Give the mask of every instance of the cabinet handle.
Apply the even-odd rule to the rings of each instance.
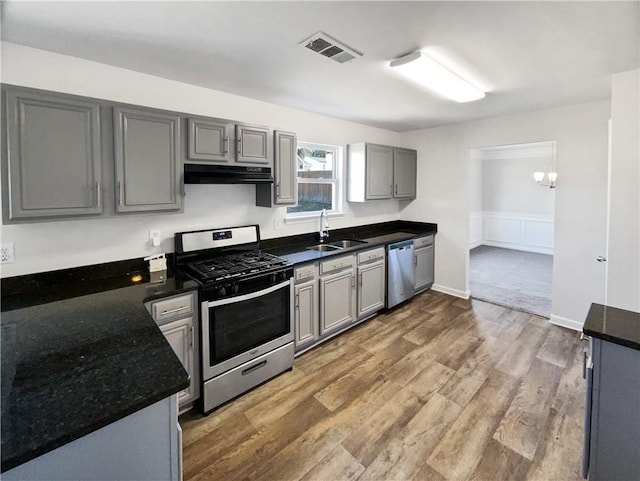
[[[276,195],[279,196],[280,194],[280,184],[278,183],[276,183]]]
[[[97,182],[96,183],[96,193],[97,207],[100,207],[101,205],[101,182],[99,181]]]
[[[352,289],[355,289],[355,276],[352,275],[351,278],[352,276]]]
[[[118,193],[119,205],[122,206],[123,204],[123,196],[122,192],[121,183],[122,182],[118,181],[117,186]]]
[[[394,195],[397,195],[397,184],[395,184],[394,189]]]
[[[414,255],[414,265],[417,266],[417,255]]]
[[[224,139],[224,143],[223,154],[225,157],[228,153],[229,138],[227,135]]]
[[[175,309],[163,311],[161,315],[164,316],[166,315],[175,313],[189,308],[191,306],[183,306]]]
[[[192,325],[190,328],[190,337],[191,335],[190,342],[190,346],[193,348],[195,344],[194,333],[194,329]]]
[[[238,137],[237,142],[237,154],[240,155],[241,153],[241,137]]]
[[[299,308],[299,294],[296,294],[295,299],[295,306],[298,310]]]
[[[393,184],[390,184],[390,195],[393,195]]]
[[[359,278],[359,286],[362,287],[363,283],[363,275],[364,274],[360,273]]]

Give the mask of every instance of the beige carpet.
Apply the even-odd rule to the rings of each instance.
[[[470,288],[472,297],[549,318],[551,313],[552,273],[553,256],[548,255],[487,246],[480,246],[470,250]]]

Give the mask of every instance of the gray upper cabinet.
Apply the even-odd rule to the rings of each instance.
[[[235,137],[236,149],[236,162],[243,164],[272,165],[271,148],[271,134],[269,128],[244,124],[237,124],[235,128],[236,138]]]
[[[40,93],[19,89],[5,88],[4,92],[6,103],[7,148],[2,150],[5,157],[4,187],[7,204],[6,214],[9,219],[18,219],[101,214],[103,210],[101,192],[101,175],[102,171],[99,114],[99,103],[61,94]]]
[[[232,133],[233,126],[227,121],[223,120],[188,118],[188,160],[201,161],[205,161],[217,163],[229,163],[232,159],[232,153],[230,153],[230,146],[233,140],[230,136]]]
[[[393,178],[394,186],[393,197],[399,199],[416,199],[417,154],[416,150],[405,149],[401,148],[393,148]]]
[[[297,203],[297,141],[295,133],[279,131],[275,131],[274,136],[275,151],[274,156],[275,184],[275,192],[274,203],[280,205],[292,205]]]
[[[365,156],[365,200],[386,199],[391,198],[391,182],[393,155],[393,149],[389,147],[380,145],[367,144]]]
[[[127,212],[179,210],[182,202],[181,189],[181,164],[179,156],[180,142],[180,115],[150,109],[114,107],[114,128],[116,175],[116,212]]]
[[[364,143],[348,145],[348,170],[347,200],[351,202],[362,202],[371,200],[390,199],[414,199],[416,195],[416,183],[417,151],[383,145]]]

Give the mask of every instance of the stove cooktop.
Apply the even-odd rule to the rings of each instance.
[[[266,273],[289,265],[287,260],[274,255],[257,251],[249,251],[244,253],[230,254],[190,263],[186,265],[192,273],[196,276],[196,279],[204,283],[210,283],[234,278],[241,278],[261,273]]]

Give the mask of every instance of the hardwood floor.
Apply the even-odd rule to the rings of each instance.
[[[580,480],[581,475],[583,396],[582,353],[586,347],[576,332],[553,326],[546,319],[476,300],[463,300],[429,290],[397,309],[370,320],[297,358],[293,369],[204,417],[193,411],[182,415],[184,480],[302,480],[306,481],[371,480]]]

